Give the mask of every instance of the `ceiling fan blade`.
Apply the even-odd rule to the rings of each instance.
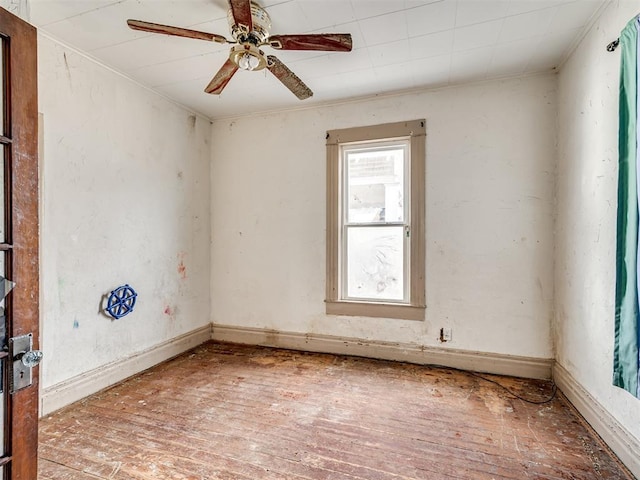
[[[273,75],[277,78],[293,93],[301,100],[307,99],[313,95],[313,93],[308,86],[279,60],[276,56],[269,55],[267,58],[267,67]]]
[[[288,50],[307,50],[330,51],[340,51],[347,52],[352,50],[352,38],[350,34],[300,34],[296,35],[274,35],[269,37],[267,41],[270,46],[277,49]]]
[[[227,60],[216,74],[211,81],[207,86],[204,91],[210,94],[220,94],[229,82],[238,69],[235,63],[228,59]]]
[[[192,38],[220,43],[227,43],[227,39],[220,35],[172,26],[153,23],[144,21],[130,19],[126,21],[130,28],[136,30],[182,37]]]
[[[248,33],[253,29],[252,21],[251,8],[251,0],[229,0],[233,17],[236,25],[242,28],[242,26],[246,27]]]

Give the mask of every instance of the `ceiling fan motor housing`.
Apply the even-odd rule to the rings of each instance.
[[[230,8],[227,15],[232,37],[239,43],[249,43],[253,45],[258,46],[265,43],[269,35],[271,27],[271,21],[269,16],[265,10],[257,4],[252,2],[251,7],[252,28],[249,32],[245,25],[237,25],[234,19],[233,14]]]

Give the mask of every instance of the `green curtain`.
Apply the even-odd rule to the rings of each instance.
[[[618,191],[616,299],[615,322],[614,370],[613,383],[635,395],[640,396],[638,391],[639,359],[638,354],[639,334],[638,321],[639,317],[638,294],[638,150],[637,142],[638,136],[637,126],[638,102],[638,17],[628,23],[620,35],[621,61],[619,114],[619,168]]]

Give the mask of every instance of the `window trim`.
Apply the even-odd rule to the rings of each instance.
[[[426,164],[425,155],[426,123],[424,119],[327,131],[326,140],[326,186],[327,190],[326,233],[326,313],[330,315],[341,315],[392,318],[411,320],[424,320],[426,306],[425,283],[425,187]],[[409,272],[410,282],[409,303],[391,303],[341,300],[339,287],[340,263],[339,259],[340,239],[340,193],[341,183],[340,160],[340,144],[392,140],[398,138],[410,138],[410,205],[411,245],[409,254],[410,264]]]

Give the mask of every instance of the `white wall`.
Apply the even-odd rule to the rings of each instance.
[[[553,196],[555,165],[556,76],[547,75],[382,98],[314,109],[216,121],[212,128],[212,256],[212,312],[214,324],[218,324],[436,346],[440,326],[451,326],[454,339],[444,347],[551,359],[550,325],[553,299]],[[427,310],[425,322],[384,319],[327,316],[324,312],[325,266],[325,134],[326,130],[413,119],[427,118],[427,253]]]
[[[210,123],[40,34],[38,41],[39,55],[39,110],[44,114],[44,155],[41,176],[41,287],[43,291],[41,343],[45,353],[40,377],[45,388],[111,362],[121,359],[209,323],[210,191]],[[138,301],[134,312],[118,321],[99,313],[102,295],[127,282],[138,291]]]
[[[618,92],[620,49],[613,53],[606,52],[605,45],[617,38],[628,21],[640,12],[637,1],[620,1],[610,5],[561,70],[559,78],[559,122],[558,213],[557,224],[555,337],[558,363],[627,429],[640,441],[640,411],[638,400],[612,384],[614,332],[617,172]]]

